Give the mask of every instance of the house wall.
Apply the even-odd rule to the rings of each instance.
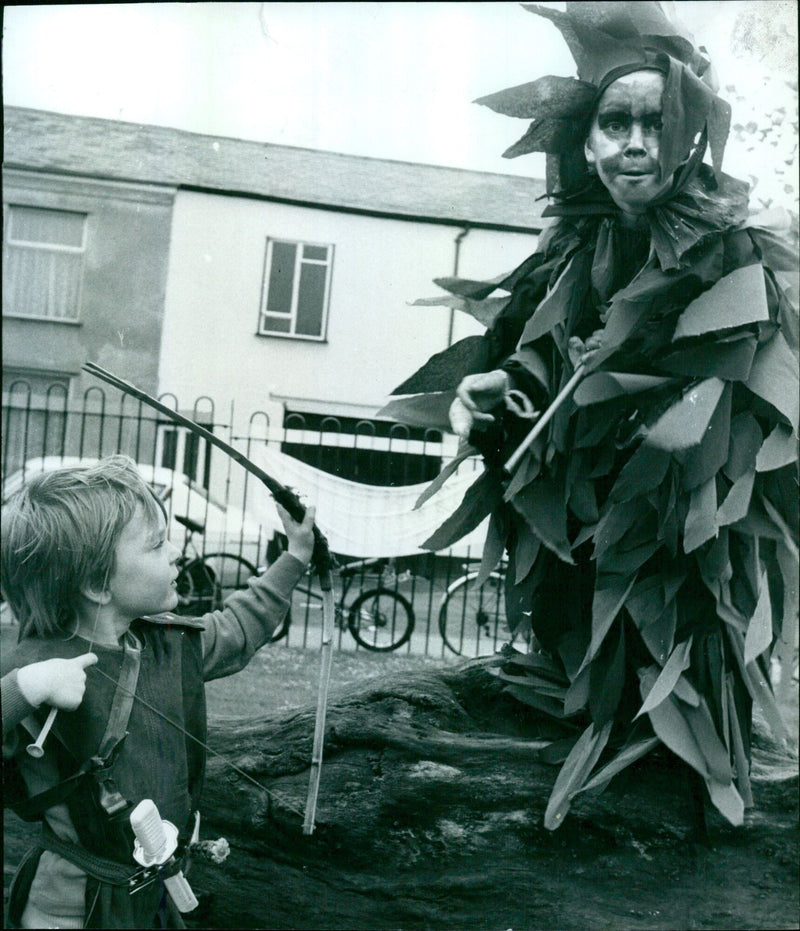
[[[74,398],[97,381],[79,373],[85,361],[92,360],[151,391],[156,390],[166,287],[174,188],[113,182],[8,169],[3,174],[3,205],[14,204],[87,212],[87,233],[79,316],[76,323],[3,314],[3,362],[7,380],[18,371],[70,377],[70,393]]]
[[[320,402],[339,412],[365,416],[382,405],[387,394],[435,352],[447,347],[451,311],[443,307],[411,307],[408,302],[442,292],[431,279],[453,274],[458,227],[351,214],[238,197],[179,191],[174,206],[158,390],[174,392],[180,400],[208,394],[223,411],[234,400],[238,411],[264,410],[280,425],[283,406],[274,397],[298,399],[293,407]],[[268,236],[335,245],[326,341],[322,342],[256,335]],[[536,236],[471,229],[459,250],[459,274],[466,277],[494,276],[512,268],[535,249]],[[458,312],[453,333],[455,339],[484,328]]]

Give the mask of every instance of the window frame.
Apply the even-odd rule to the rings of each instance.
[[[317,342],[326,342],[335,244],[288,239],[281,237],[267,236],[266,241],[261,297],[256,335],[263,337],[270,337]],[[318,335],[296,332],[301,275],[304,265],[322,266],[326,269]],[[267,310],[269,288],[273,257],[273,248],[276,243],[296,246],[296,250],[291,289],[291,307],[289,313]],[[289,321],[289,330],[285,332],[265,328],[265,321],[270,318]],[[327,255],[325,260],[307,258],[303,255],[305,247],[326,249]]]
[[[15,319],[44,321],[74,325],[80,323],[83,299],[85,260],[87,247],[90,212],[84,210],[12,201],[4,202],[3,243],[4,249],[3,270],[5,275],[6,261],[10,256],[12,249],[25,253],[38,252],[60,255],[76,255],[80,258],[73,314],[69,316],[59,316],[53,313],[31,314],[9,311],[3,306],[3,316]],[[13,216],[15,210],[36,210],[56,214],[71,214],[79,216],[83,219],[80,245],[69,245],[62,243],[12,238]]]

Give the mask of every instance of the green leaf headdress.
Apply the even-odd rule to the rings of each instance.
[[[565,12],[532,4],[521,4],[527,10],[551,21],[560,31],[576,63],[578,79],[550,75],[476,100],[501,114],[533,120],[526,134],[502,154],[508,159],[533,152],[547,153],[547,194],[565,197],[584,191],[590,180],[582,148],[596,104],[607,85],[626,74],[641,69],[656,69],[666,76],[663,103],[664,130],[659,157],[663,177],[675,174],[675,183],[667,196],[671,196],[696,173],[708,146],[715,174],[720,170],[730,123],[730,106],[716,95],[717,85],[705,49],[696,47],[690,34],[667,18],[659,3],[652,0],[593,2],[567,2]]]

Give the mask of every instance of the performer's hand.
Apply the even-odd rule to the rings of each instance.
[[[20,668],[17,673],[17,680],[20,691],[27,702],[35,707],[45,704],[64,710],[71,711],[79,707],[84,697],[86,678],[85,668],[98,662],[97,654],[90,652],[71,659],[56,658],[26,665]]]
[[[568,345],[568,355],[573,368],[577,368],[580,365],[588,363],[593,355],[602,348],[602,342],[603,330],[596,330],[585,342],[578,337],[574,336],[569,338]]]
[[[457,390],[457,396],[450,407],[449,416],[452,429],[458,435],[466,438],[474,427],[479,429],[494,421],[494,417],[489,411],[502,404],[510,388],[509,376],[502,369],[490,372],[467,376],[460,383]]]
[[[276,508],[283,524],[288,541],[287,551],[296,558],[306,565],[310,562],[314,548],[314,535],[313,531],[315,515],[315,508],[311,506],[307,507],[305,515],[302,522],[296,522],[284,508],[276,502]]]

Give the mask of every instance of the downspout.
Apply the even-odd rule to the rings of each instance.
[[[461,243],[468,234],[471,229],[466,225],[457,236],[454,241],[455,248],[454,251],[454,261],[453,276],[457,278],[459,269],[459,260]],[[455,308],[451,307],[450,312],[448,337],[447,342],[448,347],[452,345],[453,339],[455,312]]]

